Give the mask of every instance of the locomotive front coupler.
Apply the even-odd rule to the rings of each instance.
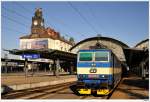
[[[78,81],[77,83],[76,81],[76,85],[78,88],[82,88],[85,87],[85,83],[83,82]]]
[[[108,88],[108,86],[109,86],[107,82],[104,82],[100,84],[100,88]]]

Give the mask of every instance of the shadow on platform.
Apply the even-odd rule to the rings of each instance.
[[[125,85],[133,86],[146,89],[149,89],[149,80],[135,79],[124,79],[122,84],[127,84]]]
[[[149,80],[147,79],[148,80],[143,80],[139,78],[128,78],[130,79],[126,78],[128,79],[124,79],[122,83],[123,84],[129,86],[127,88],[123,87],[117,88],[118,91],[125,93],[129,96],[137,99],[149,99],[149,93],[148,95],[149,91],[148,93],[149,89]],[[145,92],[148,94],[144,95],[144,93]]]
[[[135,99],[149,99],[149,96],[147,96],[137,93],[129,91],[131,90],[118,88],[117,90],[128,94],[128,95],[132,97],[132,96],[135,97],[137,98]]]
[[[14,90],[6,85],[1,85],[1,94],[3,95],[4,94],[8,94],[6,93],[10,92]]]
[[[80,96],[79,91],[78,93],[76,85],[72,85],[69,87],[72,92],[75,92],[73,93],[77,95]]]

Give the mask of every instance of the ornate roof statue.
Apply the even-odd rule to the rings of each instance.
[[[42,17],[42,8],[36,8],[35,15],[37,17]]]

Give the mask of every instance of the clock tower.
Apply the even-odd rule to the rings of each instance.
[[[42,34],[43,33],[45,28],[44,25],[44,20],[42,16],[42,9],[41,8],[37,8],[34,14],[34,17],[32,17],[32,22],[31,29],[31,33],[32,35],[37,34]]]

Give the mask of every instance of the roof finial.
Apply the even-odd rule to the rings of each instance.
[[[37,17],[42,17],[42,8],[36,8],[35,15]]]

